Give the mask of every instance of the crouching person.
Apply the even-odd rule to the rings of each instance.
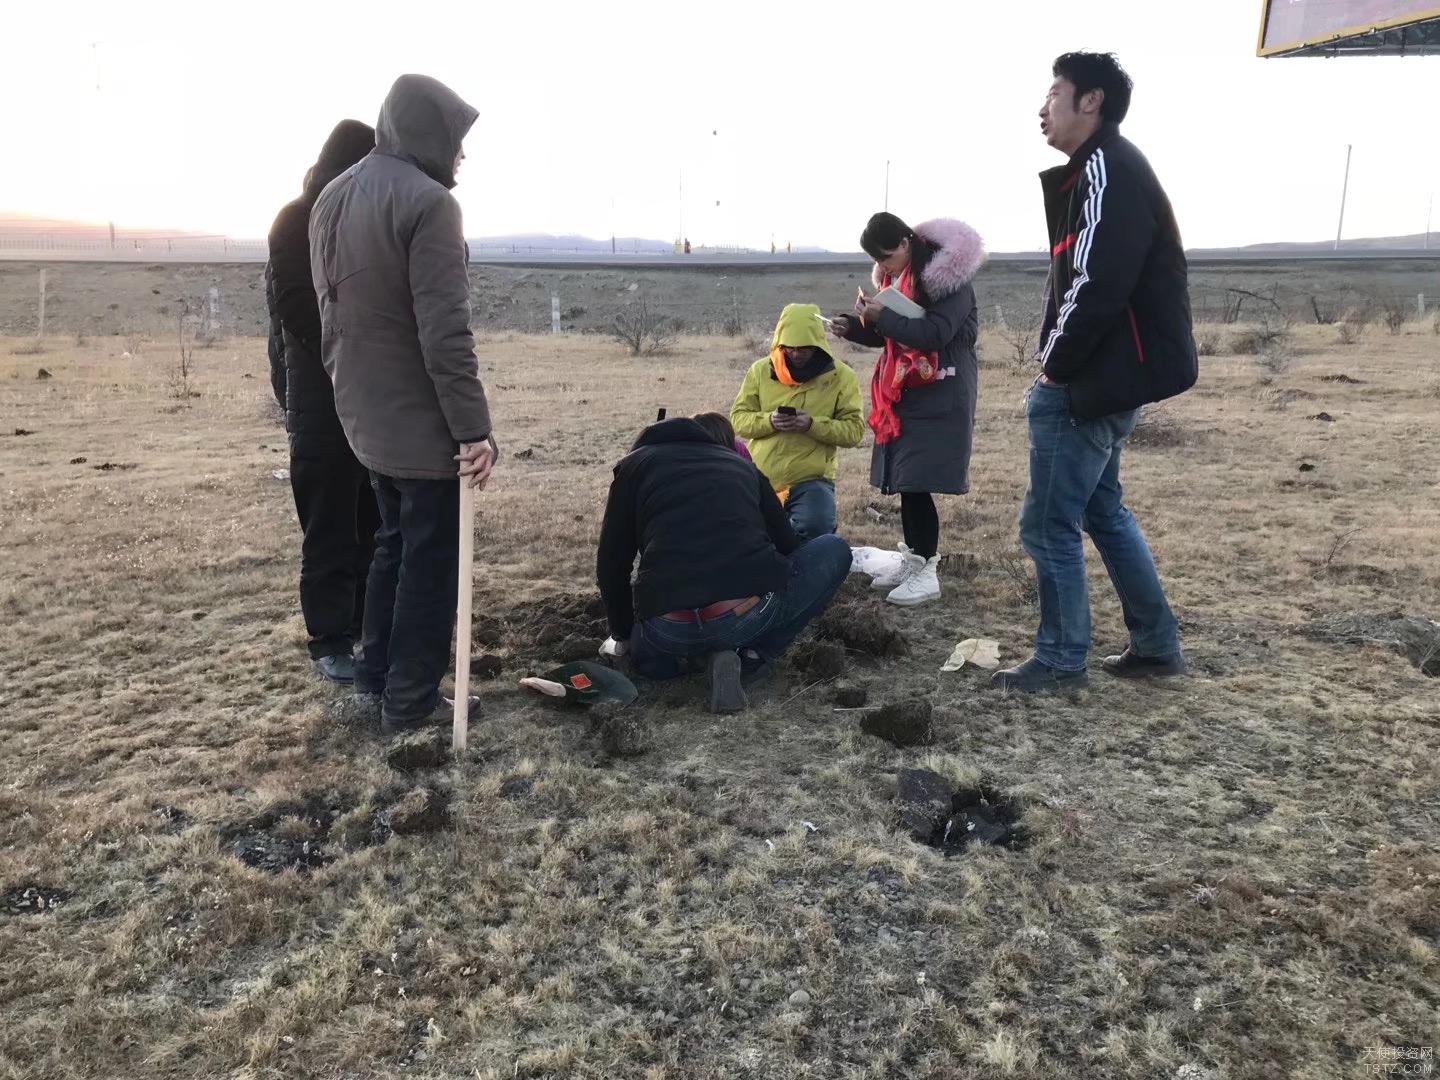
[[[747,708],[746,687],[772,673],[775,663],[807,624],[827,606],[852,564],[848,543],[830,534],[804,542],[796,535],[766,477],[734,450],[734,431],[723,416],[705,413],[702,417],[664,420],[643,430],[630,453],[615,466],[597,556],[597,576],[612,638],[606,651],[629,651],[636,674],[654,680],[674,678],[702,663],[709,676],[710,710],[721,714]],[[640,568],[631,581],[637,554]]]
[[[831,356],[819,307],[808,304],[790,304],[783,309],[775,331],[771,354],[750,366],[732,408],[731,419],[738,435],[749,440],[751,454],[784,505],[791,526],[803,541],[837,531],[835,484],[838,448],[858,447],[864,435],[865,425],[858,381],[852,369]]]

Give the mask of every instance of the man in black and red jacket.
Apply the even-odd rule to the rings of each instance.
[[[1194,384],[1197,374],[1184,251],[1170,203],[1144,156],[1118,132],[1130,104],[1132,83],[1112,54],[1070,53],[1058,58],[1040,120],[1047,143],[1070,158],[1067,164],[1041,174],[1052,253],[1039,355],[1043,370],[1027,395],[1031,476],[1020,520],[1021,542],[1036,563],[1041,615],[1034,656],[1017,667],[995,673],[993,684],[1005,690],[1034,691],[1081,687],[1088,682],[1086,663],[1091,635],[1081,527],[1099,550],[1122,603],[1130,640],[1126,651],[1101,662],[1107,674],[1128,678],[1182,674],[1186,669],[1175,618],[1167,602],[1148,545],[1122,498],[1119,469],[1121,447],[1135,426],[1141,406],[1179,394]]]

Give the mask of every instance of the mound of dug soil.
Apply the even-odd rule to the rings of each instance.
[[[1317,620],[1304,629],[1307,636],[1336,644],[1380,644],[1404,655],[1423,675],[1440,678],[1440,623],[1422,616],[1407,616],[1398,611],[1381,615],[1339,614]]]
[[[505,647],[512,656],[531,661],[542,660],[559,663],[580,659],[593,659],[608,632],[603,604],[597,593],[562,593],[507,609],[493,609],[476,613],[472,623],[475,644],[491,648]],[[486,669],[507,666],[500,657],[491,657]]]
[[[924,769],[904,769],[897,774],[897,794],[900,822],[913,839],[950,855],[958,854],[971,844],[990,844],[1010,848],[1022,846],[1028,838],[1019,802],[987,783],[958,788],[939,774]]]
[[[891,617],[870,598],[863,600],[846,598],[838,600],[814,622],[814,632],[817,640],[839,642],[846,650],[875,658],[896,658],[908,655],[910,651],[908,641]]]

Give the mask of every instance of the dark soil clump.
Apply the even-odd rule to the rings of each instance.
[[[864,732],[885,739],[898,747],[929,745],[934,742],[933,719],[933,707],[930,701],[923,699],[912,699],[887,705],[869,712],[862,718],[861,727]]]
[[[948,855],[954,855],[977,843],[1013,848],[1022,847],[1028,841],[1028,832],[1023,822],[1023,808],[1018,800],[1004,794],[992,785],[983,782],[972,788],[955,789],[944,777],[927,770],[907,769],[897,774],[897,800],[900,805],[900,821],[911,837]]]

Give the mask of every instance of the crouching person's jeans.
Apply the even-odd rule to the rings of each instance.
[[[716,651],[750,649],[766,660],[776,661],[809,623],[824,610],[850,570],[852,558],[848,542],[832,534],[811,539],[791,555],[791,576],[784,591],[763,595],[758,605],[741,615],[730,613],[700,622],[677,622],[657,616],[637,622],[631,637],[632,662],[637,675],[654,680],[672,679],[688,671],[687,661]]]

